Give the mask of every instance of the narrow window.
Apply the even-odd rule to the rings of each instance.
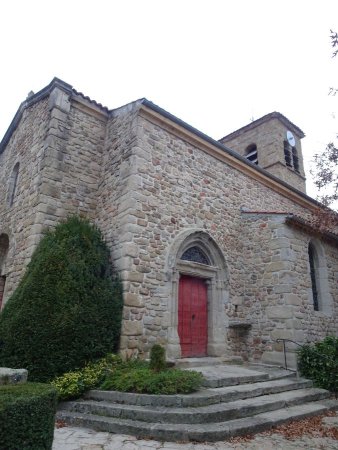
[[[9,246],[9,239],[7,234],[0,234],[0,288],[0,311],[2,305],[6,279],[5,272],[6,274],[6,260],[8,252]]]
[[[2,307],[3,298],[5,287],[6,280],[6,276],[0,276],[0,311]]]
[[[12,173],[9,182],[8,194],[7,199],[9,206],[12,206],[14,202],[16,192],[18,176],[19,172],[19,163],[16,163],[12,171]]]
[[[319,312],[319,305],[317,279],[317,266],[316,262],[317,262],[316,252],[314,247],[312,243],[310,241],[308,249],[309,258],[310,272],[311,282],[313,301],[314,310]]]
[[[251,162],[257,165],[258,165],[258,155],[257,148],[256,144],[252,144],[248,146],[246,150],[246,158]]]
[[[293,146],[292,149],[292,158],[294,170],[299,173],[299,160],[297,150],[295,146]]]
[[[284,152],[285,162],[288,167],[292,167],[291,151],[291,147],[287,140],[284,140]]]

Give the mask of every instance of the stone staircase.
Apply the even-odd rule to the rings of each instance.
[[[204,379],[204,388],[197,392],[189,395],[151,395],[94,390],[89,392],[83,400],[62,403],[57,417],[69,424],[91,428],[98,430],[168,441],[219,441],[235,436],[259,432],[288,421],[322,413],[330,409],[338,409],[338,400],[329,400],[329,393],[324,389],[313,388],[310,381],[298,378],[295,373],[276,368],[259,366],[239,366],[220,364],[212,365],[208,364],[195,366],[188,363],[187,370],[193,369],[203,373]],[[203,360],[194,364],[203,364]]]

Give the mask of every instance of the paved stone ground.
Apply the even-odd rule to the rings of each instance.
[[[99,432],[83,428],[71,427],[63,427],[55,430],[55,436],[52,450],[163,450],[259,450],[338,450],[338,441],[330,438],[314,437],[310,435],[304,435],[298,438],[290,440],[279,434],[257,434],[253,440],[237,443],[224,442],[210,443],[183,443],[161,442],[151,440],[137,439],[136,437]],[[338,428],[338,416],[334,417],[326,418],[322,421],[331,427],[334,426]]]

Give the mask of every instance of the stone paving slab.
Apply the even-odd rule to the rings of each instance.
[[[188,370],[193,370],[202,373],[204,378],[203,385],[209,387],[215,387],[228,386],[254,382],[264,381],[269,379],[269,374],[263,370],[255,370],[246,368],[242,366],[222,365],[217,365],[213,366],[202,366],[185,369]]]
[[[136,437],[99,432],[83,428],[73,427],[66,427],[55,430],[53,450],[234,450],[306,450],[338,450],[338,441],[327,438],[316,438],[312,436],[303,436],[297,439],[289,440],[278,434],[268,435],[269,436],[257,434],[254,439],[247,442],[237,443],[224,442],[210,443],[184,443],[162,442],[151,440],[137,439]],[[328,425],[332,426],[333,424],[338,427],[338,420],[334,421],[329,421]]]

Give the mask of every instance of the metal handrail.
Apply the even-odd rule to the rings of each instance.
[[[293,340],[289,339],[282,338],[278,338],[279,339],[276,339],[277,344],[279,342],[283,342],[284,361],[285,365],[285,369],[288,370],[287,367],[286,348],[286,342],[290,342],[302,348],[304,346],[310,344],[301,344]],[[323,354],[320,353],[315,350],[313,350],[313,352],[322,358],[325,359],[325,358],[331,362],[336,363],[338,367],[338,365],[334,359],[327,355]]]

